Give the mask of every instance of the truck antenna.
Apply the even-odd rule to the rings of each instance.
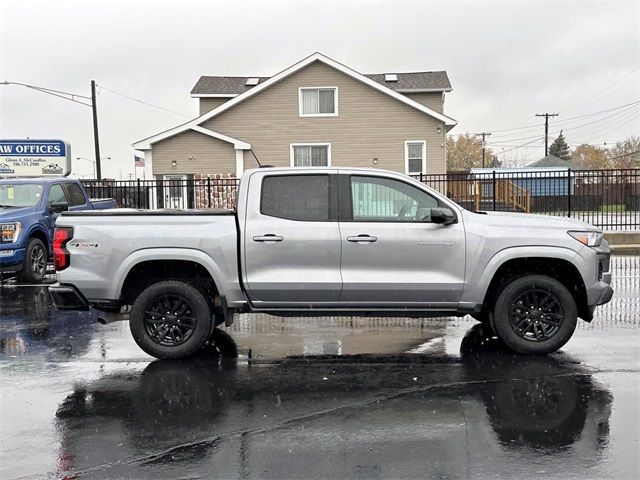
[[[262,165],[255,154],[251,148],[250,151],[255,159],[259,167],[262,167]]]

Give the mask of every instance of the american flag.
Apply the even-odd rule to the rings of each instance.
[[[136,168],[139,167],[144,168],[145,164],[144,159],[143,157],[140,157],[134,154],[134,164]]]

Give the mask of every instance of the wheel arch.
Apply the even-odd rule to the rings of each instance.
[[[481,294],[483,309],[491,307],[503,285],[515,278],[528,274],[544,275],[557,280],[565,286],[574,297],[578,310],[578,316],[584,320],[590,322],[592,318],[592,313],[588,307],[586,289],[583,275],[579,268],[573,260],[576,255],[574,251],[562,248],[551,247],[541,250],[523,249],[515,248],[508,252],[494,256],[484,270]]]
[[[48,256],[51,256],[52,250],[50,243],[49,237],[44,229],[37,225],[35,225],[28,230],[25,234],[25,241],[24,243],[25,249],[32,238],[36,238],[42,241],[45,247]]]
[[[201,251],[188,249],[147,249],[135,252],[128,257],[121,265],[115,277],[119,279],[115,292],[115,297],[121,299],[125,304],[142,289],[160,279],[165,280],[170,279],[185,280],[208,291],[214,292],[220,295],[224,295],[224,289],[221,270],[210,256]]]

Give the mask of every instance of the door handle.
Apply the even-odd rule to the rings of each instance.
[[[375,242],[377,241],[377,237],[366,234],[360,234],[356,236],[351,236],[347,237],[347,241],[352,242],[362,243],[367,242]]]
[[[253,240],[257,242],[279,242],[284,240],[283,236],[279,236],[274,234],[264,234],[266,235],[259,236],[255,236],[254,235]]]

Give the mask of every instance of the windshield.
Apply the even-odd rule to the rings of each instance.
[[[23,183],[25,184],[0,184],[0,208],[5,207],[29,207],[36,206],[39,202],[42,196],[42,186],[37,184]]]

